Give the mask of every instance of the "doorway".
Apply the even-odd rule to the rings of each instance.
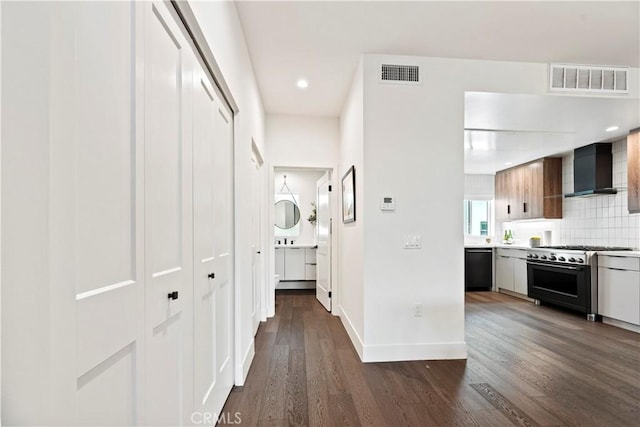
[[[269,315],[275,314],[275,295],[277,291],[296,289],[315,289],[317,298],[330,313],[335,306],[335,237],[333,222],[336,217],[336,205],[333,178],[333,168],[309,167],[276,167],[272,169],[271,189],[269,203],[271,215],[268,227],[270,231],[271,241],[271,268],[273,280],[269,292]]]

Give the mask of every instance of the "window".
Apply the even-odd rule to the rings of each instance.
[[[489,223],[490,225],[491,205],[491,201],[483,200],[464,200],[464,232],[466,235],[487,236],[490,234]]]

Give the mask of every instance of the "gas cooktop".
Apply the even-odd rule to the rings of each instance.
[[[629,251],[633,248],[625,247],[618,247],[600,246],[578,245],[560,245],[558,246],[540,246],[539,249],[552,249],[565,250],[588,251]]]

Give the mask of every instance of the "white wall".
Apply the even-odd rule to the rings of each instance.
[[[339,150],[339,120],[335,117],[319,117],[288,115],[277,115],[269,114],[266,118],[267,157],[269,162],[276,167],[290,166],[295,167],[303,167],[333,166],[337,162]]]
[[[464,174],[464,200],[493,200],[495,197],[495,175],[491,174]]]
[[[363,203],[359,203],[358,226],[362,228],[363,244],[359,246],[343,235],[342,244],[352,247],[351,253],[341,253],[341,265],[352,265],[354,260],[363,259],[363,270],[348,268],[350,276],[344,286],[362,283],[363,302],[355,301],[351,311],[364,310],[364,361],[413,359],[465,358],[466,354],[464,330],[463,239],[461,231],[464,188],[463,153],[464,91],[479,91],[532,94],[546,94],[547,64],[541,64],[379,55],[364,55],[364,140],[362,173],[358,174],[359,188],[364,189]],[[421,85],[380,84],[378,80],[380,63],[420,65],[423,80]],[[403,250],[403,237],[408,234],[422,235],[423,247],[419,250]],[[379,210],[379,197],[388,194],[396,197],[396,213],[384,213]],[[423,317],[413,317],[415,304],[423,304]],[[348,114],[354,114],[350,108],[344,108],[343,123]]]
[[[300,209],[301,217],[299,224],[299,234],[287,239],[299,244],[311,244],[316,243],[315,228],[307,219],[311,213],[313,207],[311,203],[316,201],[316,182],[324,175],[325,171],[309,170],[294,170],[278,169],[275,175],[274,184],[274,194],[280,194],[283,184],[285,174],[287,185],[296,198],[297,203]],[[276,239],[281,239],[277,236]],[[287,192],[285,188],[284,193]]]
[[[251,230],[252,200],[245,195],[251,194],[251,181],[252,169],[251,156],[252,138],[263,155],[265,144],[264,127],[265,120],[263,106],[240,22],[233,2],[191,2],[191,7],[221,71],[239,108],[239,112],[235,117],[235,207],[235,256],[236,316],[236,360],[240,362],[236,370],[236,384],[242,385],[254,354],[254,336],[252,324],[252,245]],[[263,245],[267,240],[268,234],[263,226]],[[262,176],[267,177],[266,169]]]
[[[351,87],[341,114],[340,125],[340,163],[336,179],[336,187],[341,195],[341,180],[343,175],[351,166],[355,166],[356,180],[356,221],[343,225],[341,212],[336,220],[339,236],[338,251],[339,249],[338,270],[339,289],[338,294],[339,315],[359,355],[362,359],[365,339],[364,320],[364,311],[365,299],[363,274],[365,251],[363,234],[366,218],[364,211],[364,135],[364,104],[363,63],[360,61],[353,78]]]

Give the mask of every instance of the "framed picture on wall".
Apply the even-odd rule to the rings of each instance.
[[[356,218],[355,184],[355,167],[351,166],[342,179],[342,201],[343,223],[347,223],[354,222]]]

